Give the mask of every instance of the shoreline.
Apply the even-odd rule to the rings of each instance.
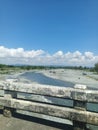
[[[93,73],[94,72],[90,72],[82,70],[77,70],[71,69],[73,70],[69,69],[55,69],[51,70],[45,70],[39,71],[46,76],[56,79],[58,79],[62,80],[66,82],[66,81],[69,82],[76,84],[80,84],[87,85],[87,87],[92,88],[98,88],[98,75]]]
[[[26,82],[24,81],[28,82],[33,83],[33,82],[29,80],[24,77],[19,77],[23,74],[27,72],[33,72],[40,73],[46,76],[54,79],[58,79],[64,81],[64,82],[68,82],[76,84],[80,84],[87,85],[88,88],[94,88],[98,89],[98,74],[94,74],[94,72],[90,72],[82,70],[66,69],[50,69],[46,70],[37,70],[23,71],[7,74],[1,74],[0,76],[0,80],[15,79],[19,80],[19,82]]]

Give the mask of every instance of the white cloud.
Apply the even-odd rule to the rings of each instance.
[[[98,55],[95,55],[91,52],[86,52],[82,53],[78,51],[72,52],[74,53],[70,52],[64,53],[64,52],[60,50],[61,51],[58,51],[53,54],[52,55],[42,50],[28,50],[30,51],[25,50],[22,48],[12,48],[10,49],[3,46],[0,46],[0,63],[7,64],[22,64],[39,65],[70,65],[77,66],[75,65],[88,66],[94,66],[95,63],[98,62]]]
[[[86,58],[88,59],[92,59],[95,58],[92,52],[86,52],[84,53]]]
[[[13,58],[17,57],[20,58],[18,57],[23,58],[28,58],[35,57],[44,53],[44,51],[43,50],[39,50],[35,51],[36,50],[26,51],[22,48],[12,49],[14,48],[9,49],[2,46],[0,46],[0,57],[3,57],[1,58],[6,57],[12,57]]]
[[[56,52],[53,56],[56,57],[62,57],[63,56],[63,52],[61,51]]]

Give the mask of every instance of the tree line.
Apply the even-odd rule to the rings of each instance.
[[[39,65],[41,66],[26,65],[10,65],[0,64],[0,69],[1,71],[6,70],[12,69],[16,70],[17,69],[26,70],[39,69],[55,69],[60,68],[65,69],[69,69],[82,70],[86,70],[93,71],[98,73],[98,63],[96,63],[94,67],[90,67],[76,66],[43,66]]]

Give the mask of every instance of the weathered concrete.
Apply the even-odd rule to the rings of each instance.
[[[86,125],[87,123],[89,124],[98,125],[98,113],[97,113],[86,111],[86,106],[88,101],[89,102],[98,103],[98,91],[91,90],[87,90],[87,87],[84,85],[75,85],[75,87],[73,88],[68,88],[56,86],[45,85],[25,83],[9,82],[0,82],[0,105],[3,106],[4,106],[4,115],[8,117],[12,116],[11,115],[11,111],[18,110],[23,110],[36,113],[43,114],[55,117],[63,118],[64,119],[68,119],[72,121],[75,130],[84,130],[86,129]],[[36,95],[37,96],[44,96],[55,97],[65,99],[69,99],[73,100],[73,108],[60,106],[58,105],[54,105],[49,102],[44,102],[40,100],[35,100]],[[28,96],[24,94],[28,94],[30,96]],[[35,97],[32,96],[34,95]]]
[[[11,83],[2,81],[1,83],[0,81],[0,89],[5,91],[5,92],[1,91],[1,95],[2,97],[4,92],[5,94],[7,90],[8,91],[12,91],[13,93],[13,90],[15,95],[15,92],[20,92],[34,94],[46,96],[50,96],[54,97],[65,98],[70,99],[83,101],[88,102],[98,103],[98,91],[94,90],[88,90],[82,89],[72,88],[66,87],[68,88],[63,87],[55,86],[46,85],[34,84],[18,83],[12,82]]]
[[[98,114],[93,112],[84,111],[71,108],[57,106],[46,104],[39,103],[27,101],[20,100],[14,99],[10,99],[12,98],[8,99],[3,97],[0,97],[0,105],[13,108],[18,109],[25,110],[38,113],[44,114],[57,117],[68,119],[73,121],[73,120],[87,123],[91,124],[98,125]]]

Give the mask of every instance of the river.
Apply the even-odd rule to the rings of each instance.
[[[21,76],[26,78],[27,79],[33,81],[31,82],[36,82],[40,84],[52,85],[56,86],[69,87],[67,86],[72,87],[74,86],[74,84],[70,82],[66,82],[62,80],[54,79],[50,77],[48,77],[41,73],[35,72],[27,72],[21,75]]]

